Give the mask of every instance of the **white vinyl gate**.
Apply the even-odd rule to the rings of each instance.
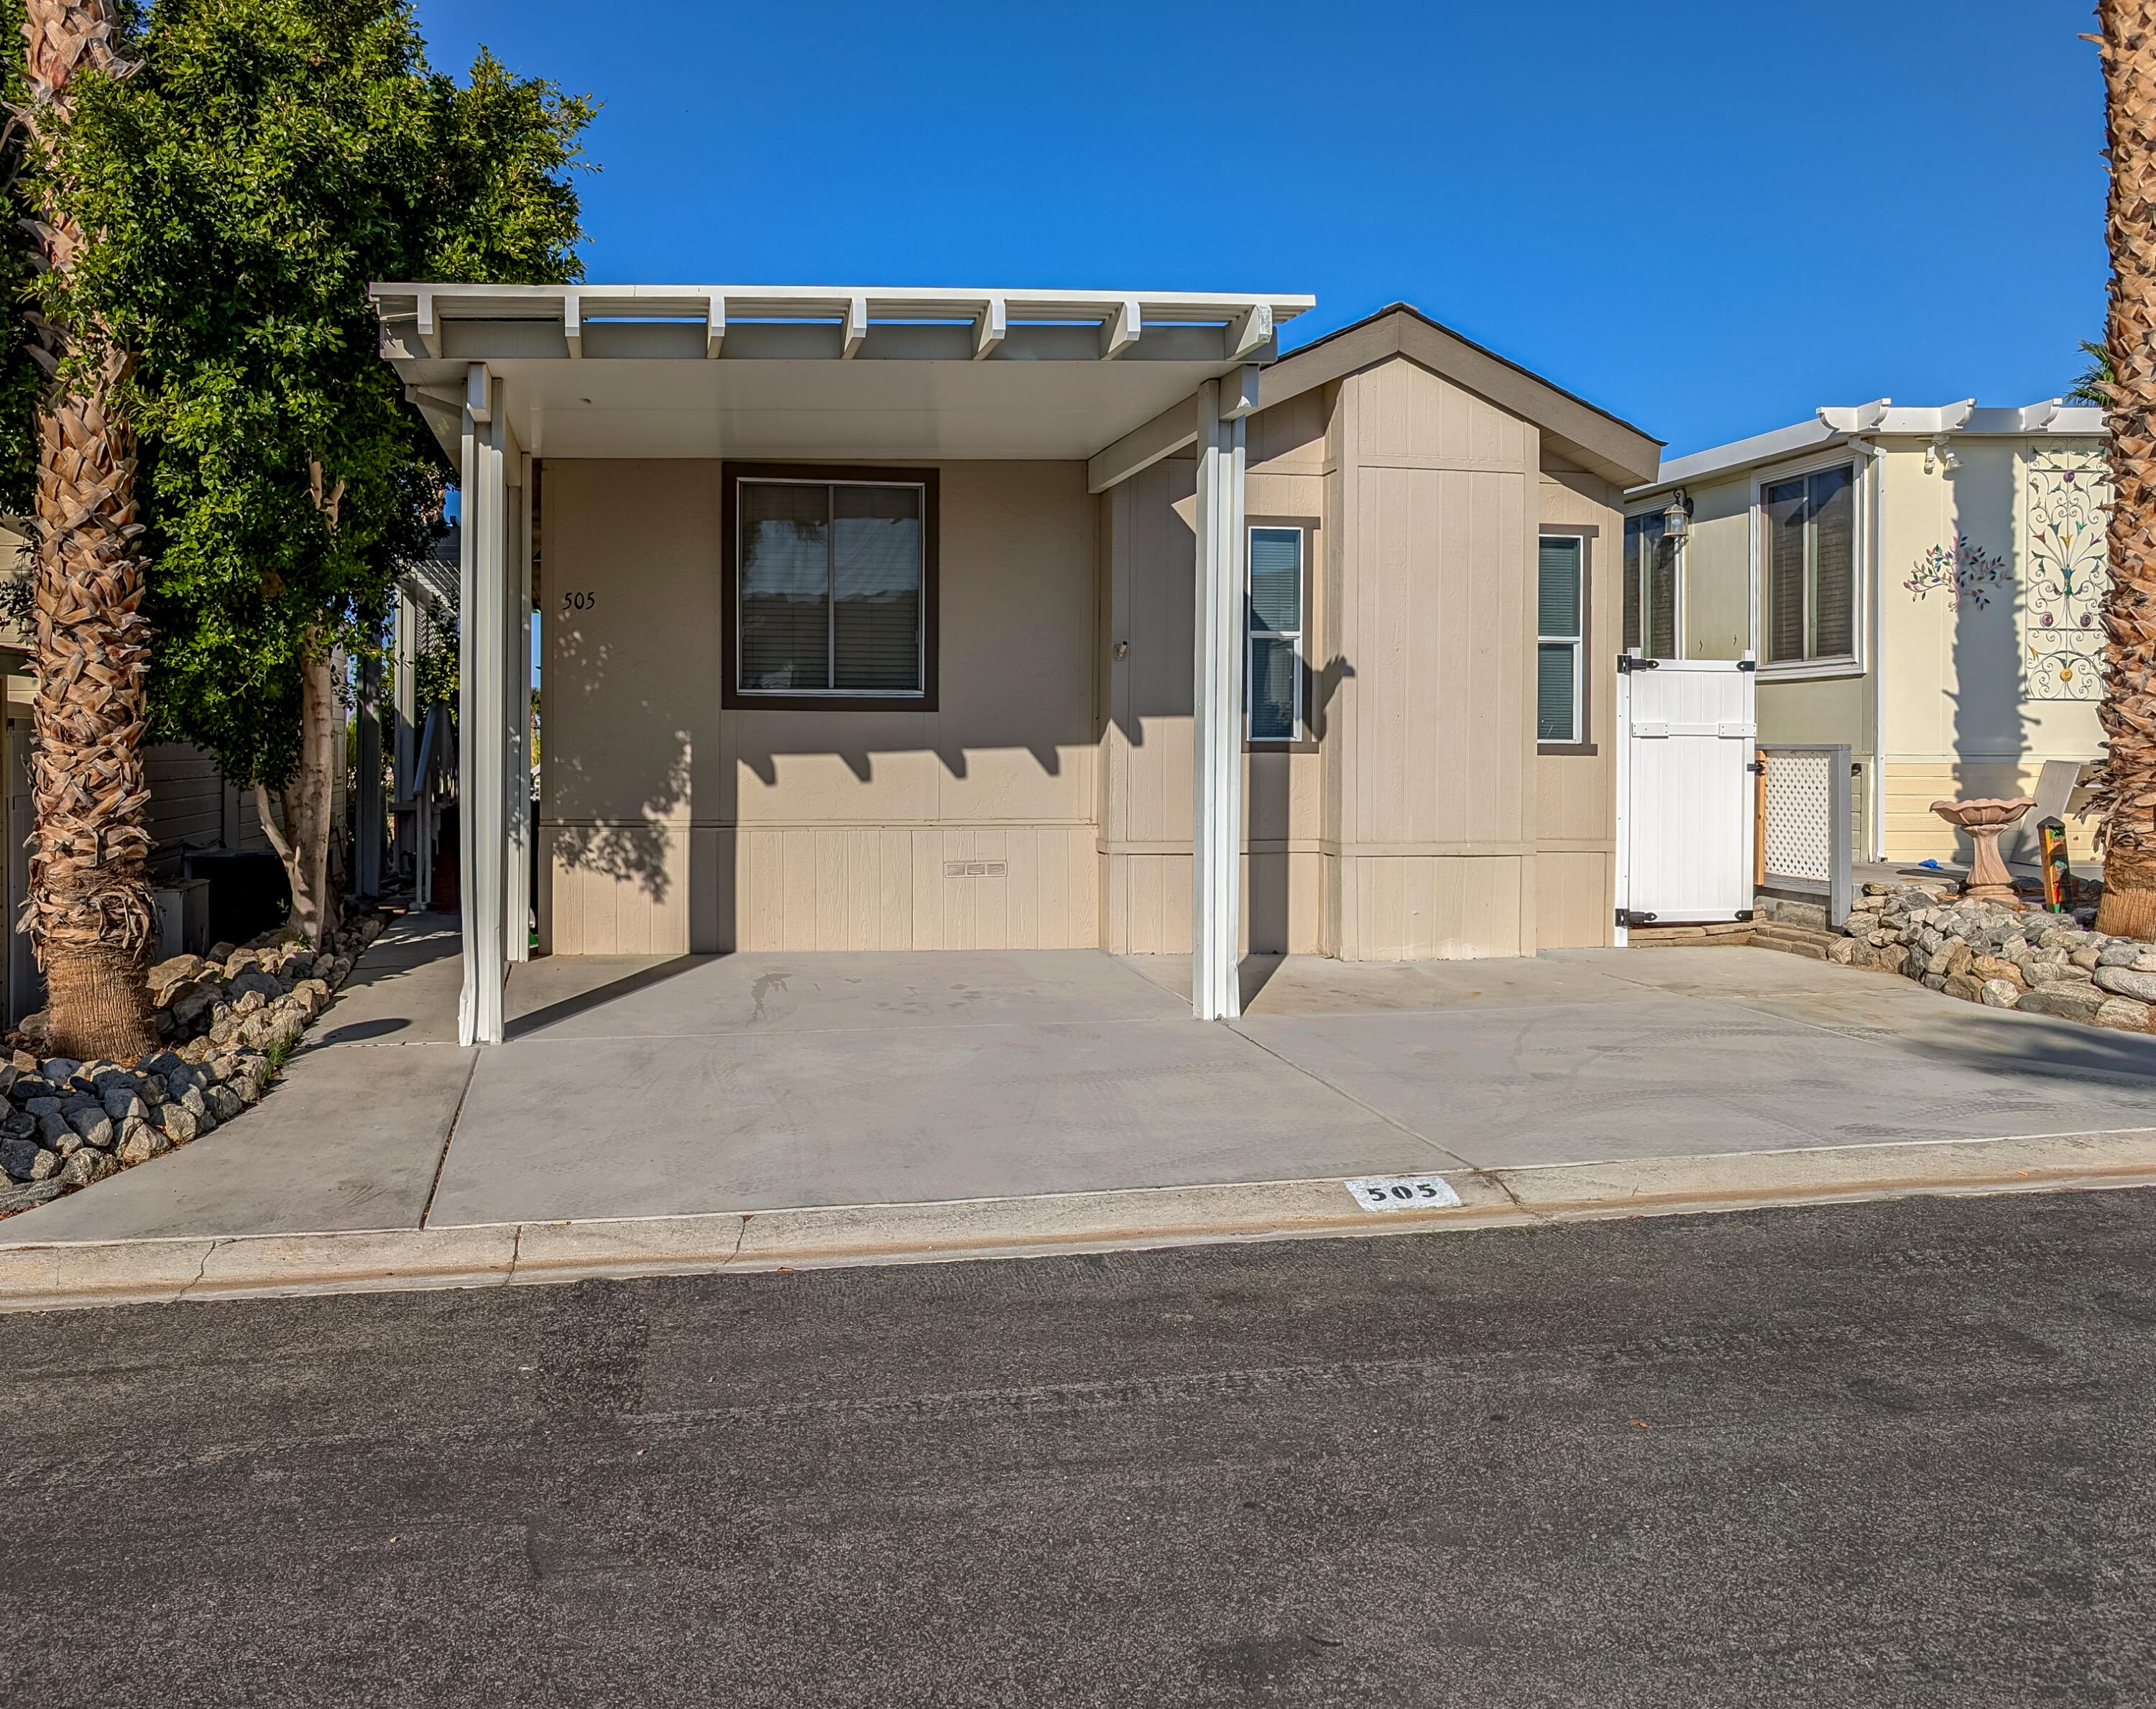
[[[1618,687],[1618,943],[1630,925],[1726,921],[1748,917],[1753,906],[1754,672],[1750,660],[1648,660],[1627,655],[1621,660]]]

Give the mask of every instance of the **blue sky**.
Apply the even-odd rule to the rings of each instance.
[[[594,8],[586,0],[418,0],[434,63],[461,73],[482,41],[511,66],[602,100],[588,151],[603,171],[583,182],[588,277],[616,282],[891,284],[1312,291],[1320,306],[1288,329],[1291,345],[1400,298],[1686,451],[1806,417],[1820,403],[2032,402],[2069,386],[2103,316],[2102,109],[2089,0],[1870,0],[1870,3],[1464,4],[881,6]]]

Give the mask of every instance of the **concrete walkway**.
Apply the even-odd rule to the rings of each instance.
[[[1248,1014],[1229,1026],[1189,1019],[1187,960],[1061,952],[752,954],[657,961],[552,958],[516,967],[508,984],[511,1041],[481,1052],[455,1045],[455,921],[414,915],[377,942],[273,1096],[243,1121],[176,1153],[0,1224],[0,1246],[531,1224],[1325,1181],[1368,1174],[1511,1170],[2048,1135],[2134,1135],[2156,1121],[2156,1041],[1960,1003],[1907,982],[1748,948],[1574,952],[1511,962],[1351,965],[1303,957],[1252,962]]]

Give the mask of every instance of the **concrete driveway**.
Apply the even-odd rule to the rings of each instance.
[[[751,954],[662,961],[551,958],[515,968],[509,984],[511,1041],[480,1052],[455,1045],[455,921],[415,915],[375,944],[272,1099],[230,1130],[12,1221],[13,1240],[80,1241],[667,1216],[824,1204],[891,1203],[1939,1140],[2121,1131],[2156,1126],[2156,1041],[1957,1003],[1907,982],[1748,948],[1570,952],[1516,962],[1352,965],[1303,957],[1251,962],[1247,1015],[1231,1025],[1189,1019],[1187,959],[1070,952]]]

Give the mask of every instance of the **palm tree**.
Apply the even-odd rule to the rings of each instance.
[[[135,439],[120,406],[127,359],[97,328],[33,315],[34,352],[50,378],[41,404],[34,603],[38,685],[34,701],[32,789],[36,810],[24,922],[47,978],[52,1049],[70,1056],[131,1061],[157,1045],[144,976],[152,937],[143,757],[149,626],[140,613],[144,567],[136,548]],[[23,117],[44,170],[37,238],[57,302],[85,238],[69,214],[60,147],[71,113],[70,84],[79,72],[124,70],[114,50],[117,8],[111,0],[27,0],[24,33],[29,98]]]

